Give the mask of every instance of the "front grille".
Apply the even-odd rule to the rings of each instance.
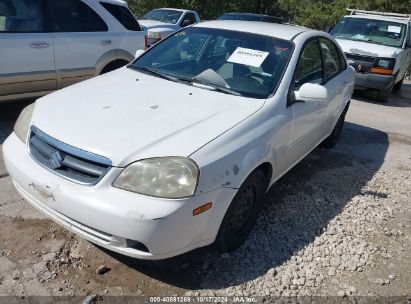
[[[363,63],[367,63],[372,64],[374,63],[376,58],[368,56],[359,55],[346,53],[346,57],[349,59]]]
[[[46,134],[34,126],[31,129],[29,144],[30,155],[41,165],[51,171],[63,177],[76,182],[87,185],[94,185],[106,174],[111,167],[111,161],[108,159],[85,151],[66,144],[55,139]]]
[[[348,59],[353,61],[354,62],[350,64],[353,66],[357,73],[369,73],[374,65],[376,58],[373,57],[346,53],[346,55]]]

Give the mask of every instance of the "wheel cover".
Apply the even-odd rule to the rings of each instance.
[[[236,234],[241,233],[249,221],[253,212],[255,206],[257,194],[256,185],[250,184],[241,192],[234,207],[231,218],[229,222],[228,229],[230,234]]]

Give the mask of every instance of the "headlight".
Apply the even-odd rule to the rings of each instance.
[[[162,40],[161,39],[161,33],[157,32],[151,32],[149,31],[147,35],[148,39]]]
[[[21,140],[25,143],[27,142],[26,141],[32,116],[34,111],[35,105],[35,103],[34,103],[24,108],[17,120],[14,127],[14,131],[20,140]]]
[[[165,157],[163,158],[157,158],[142,160],[134,163],[125,168],[121,174],[117,178],[113,184],[114,187],[150,196],[164,198],[176,199],[189,197],[194,195],[196,189],[199,173],[198,167],[191,159],[182,157]]]
[[[374,65],[371,70],[371,73],[378,74],[387,75],[391,75],[394,73],[394,69],[396,61],[395,58],[382,58],[376,60]]]
[[[386,58],[388,59],[377,59],[374,66],[376,67],[388,69],[393,69],[395,65],[395,59],[391,58],[393,59]]]

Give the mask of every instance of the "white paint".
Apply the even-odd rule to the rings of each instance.
[[[125,68],[78,84],[49,95],[37,101],[32,123],[49,135],[72,146],[110,158],[114,166],[95,187],[82,186],[62,178],[38,165],[30,156],[26,145],[13,133],[3,145],[5,164],[18,190],[27,201],[60,224],[89,240],[111,250],[140,259],[160,259],[174,256],[211,243],[215,240],[224,215],[238,189],[250,173],[261,164],[268,163],[274,168],[270,186],[310,152],[331,133],[338,118],[351,97],[354,85],[354,72],[350,67],[327,83],[317,92],[313,85],[305,88],[307,101],[287,107],[287,96],[301,49],[306,41],[314,37],[331,37],[326,33],[281,25],[266,25],[256,26],[247,22],[210,22],[212,27],[220,26],[233,30],[239,30],[238,25],[261,34],[271,29],[271,35],[278,35],[290,40],[294,37],[295,50],[279,85],[277,93],[265,100],[260,100],[224,94],[154,77]],[[178,156],[189,157],[199,166],[200,176],[194,197],[176,200],[153,198],[114,188],[112,184],[124,167],[138,160],[163,156]],[[59,191],[54,191],[55,202],[47,202],[38,192],[27,185],[33,183],[54,188],[58,186]],[[122,237],[139,241],[150,249],[150,254],[119,245]],[[109,241],[103,241],[85,231],[91,228],[116,236]],[[213,202],[213,208],[198,216],[192,217],[192,210],[209,202]],[[208,23],[202,23],[199,27],[206,27]]]
[[[345,39],[337,39],[337,40],[344,52],[348,54],[363,55],[376,58],[394,58],[395,60],[394,73],[393,71],[392,81],[396,83],[400,82],[404,77],[411,62],[411,48],[406,46],[404,41],[404,45],[399,47],[387,46],[369,41],[365,42],[357,41],[353,41]],[[397,23],[399,26],[391,25],[388,26],[388,32],[399,34],[401,31],[401,24],[408,25],[406,32],[405,37],[411,37],[411,20],[404,18],[396,18],[379,15],[364,15],[361,14],[357,15],[353,15],[345,16],[345,18],[362,18],[372,20],[383,20]],[[362,86],[368,86],[373,89],[381,87],[381,82],[384,77],[387,78],[387,75],[369,74],[359,74],[358,76],[362,78],[366,77],[366,81],[361,81]],[[364,35],[357,35],[356,39],[363,39]],[[387,88],[381,88],[385,90]]]

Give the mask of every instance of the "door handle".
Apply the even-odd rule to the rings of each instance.
[[[31,43],[30,42],[30,47],[36,49],[40,49],[47,48],[51,45],[47,42],[41,41],[36,41]]]
[[[112,44],[112,40],[102,40],[101,43],[101,45],[111,45]]]

